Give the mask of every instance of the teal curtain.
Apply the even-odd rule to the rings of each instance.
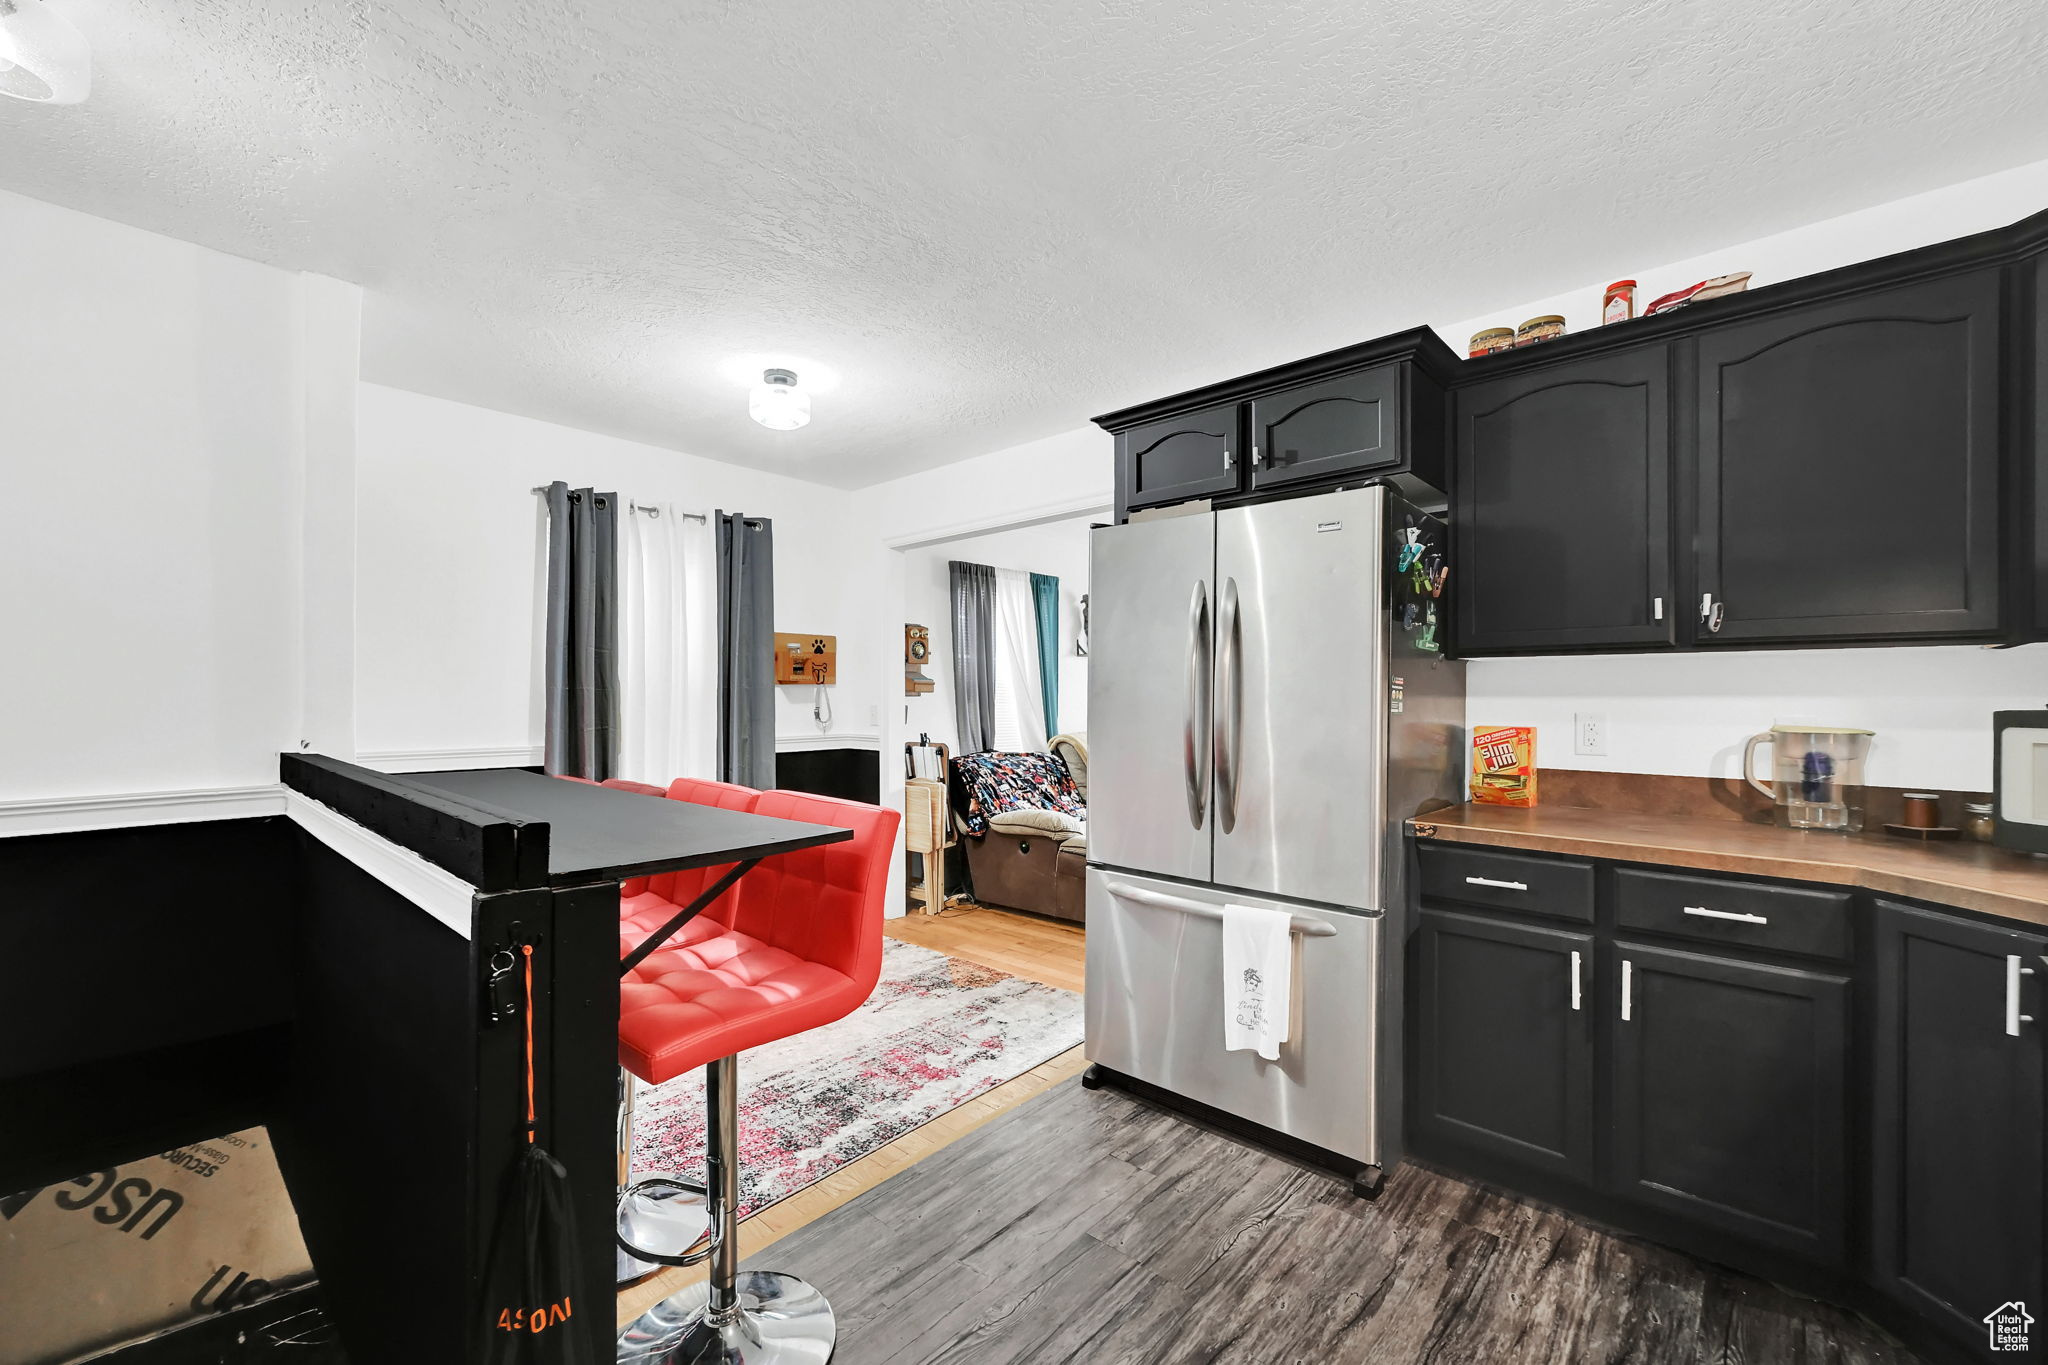
[[[1058,722],[1058,669],[1060,644],[1059,627],[1059,579],[1055,576],[1032,573],[1030,577],[1035,611],[1042,696],[1048,740],[1060,733]]]

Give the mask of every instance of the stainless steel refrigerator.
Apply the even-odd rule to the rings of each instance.
[[[1399,1155],[1400,990],[1406,926],[1402,821],[1438,803],[1463,799],[1463,666],[1425,647],[1431,601],[1399,563],[1401,543],[1414,537],[1443,552],[1443,526],[1376,486],[1096,529],[1092,541],[1089,694],[1090,797],[1085,1000],[1087,1057],[1098,1068],[1316,1148],[1357,1166],[1366,1187]],[[1293,960],[1290,1038],[1276,1062],[1224,1048],[1221,907],[1233,903],[1289,910]]]

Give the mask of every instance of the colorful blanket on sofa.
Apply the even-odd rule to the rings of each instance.
[[[978,836],[988,830],[988,817],[1010,810],[1049,809],[1060,811],[1086,821],[1087,804],[1062,761],[1052,754],[983,752],[953,758],[953,803],[968,833]]]

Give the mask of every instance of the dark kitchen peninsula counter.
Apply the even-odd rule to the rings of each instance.
[[[851,839],[849,830],[664,799],[561,779],[518,768],[398,774],[404,783],[448,796],[473,807],[525,822],[546,821],[551,831],[547,862],[548,881],[557,885],[596,879],[621,879],[661,872],[731,863]]]
[[[505,1197],[534,1130],[563,1171],[575,1231],[562,1244],[588,1290],[609,1286],[615,1273],[616,1111],[622,962],[619,913],[622,880],[672,870],[724,867],[741,877],[761,858],[852,839],[852,830],[705,806],[514,769],[388,775],[317,754],[286,754],[279,763],[290,815],[278,871],[261,891],[287,920],[275,975],[283,979],[279,1056],[239,1122],[269,1122],[325,1306],[353,1361],[471,1360],[488,1260],[514,1213]],[[576,1316],[585,1359],[610,1359],[615,1330],[609,1313]],[[241,896],[250,874],[233,867],[217,874],[225,895]],[[172,1142],[233,1129],[207,1125],[167,1135]],[[392,1209],[404,1210],[403,1236],[391,1237]],[[131,1145],[122,1159],[165,1148]]]
[[[1832,884],[1913,898],[2039,926],[2048,926],[2048,859],[1965,840],[1922,843],[1868,831],[1854,835],[1795,830],[1737,820],[1664,815],[1554,805],[1525,809],[1465,804],[1415,818],[1409,823],[1420,839]]]
[[[482,892],[612,882],[662,872],[717,866],[848,840],[850,830],[652,797],[517,768],[393,774],[377,773],[319,755],[285,755],[281,764],[284,784],[456,875]]]

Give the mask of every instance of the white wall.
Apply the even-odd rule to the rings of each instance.
[[[1428,320],[1458,355],[1465,355],[1471,334],[1490,326],[1516,327],[1527,318],[1548,314],[1564,315],[1569,334],[1598,327],[1605,284],[1620,278],[1638,279],[1637,314],[1658,296],[1714,276],[1746,270],[1753,272],[1752,289],[2007,225],[2048,208],[2048,161],[2042,161],[1676,261],[1616,260],[1611,273],[1560,294],[1517,302],[1506,301],[1473,318]]]
[[[294,746],[299,699],[299,457],[304,431],[302,277],[18,196],[0,193],[0,286],[7,322],[0,330],[5,462],[13,497],[0,547],[0,622],[7,658],[0,670],[0,800],[191,790],[274,783],[279,750]]]
[[[937,684],[932,693],[904,699],[905,726],[910,734],[926,733],[958,752],[950,607],[950,561],[960,560],[1057,576],[1060,581],[1059,715],[1054,733],[1086,731],[1087,658],[1075,653],[1081,595],[1088,591],[1088,533],[1093,518],[1087,516],[948,542],[903,553],[906,621],[929,625],[933,657],[924,672]]]
[[[358,401],[359,551],[356,720],[359,748],[366,753],[539,747],[545,706],[540,671],[544,635],[545,516],[533,488],[557,478],[697,510],[720,508],[765,516],[775,523],[776,629],[839,635],[840,683],[833,689],[834,735],[849,744],[875,744],[880,660],[900,658],[900,625],[894,642],[878,638],[866,620],[861,563],[880,552],[846,511],[849,494],[642,444],[366,383]],[[802,741],[821,734],[811,718],[811,688],[778,689],[777,735]]]
[[[1779,721],[1869,728],[1876,732],[1865,777],[1875,785],[1988,790],[1991,778],[1990,714],[1994,709],[2048,706],[2048,644],[2002,650],[1960,647],[1704,652],[1683,655],[1570,657],[1473,661],[1467,666],[1468,720],[1475,725],[1536,725],[1539,763],[1543,767],[1721,777],[1738,775],[1743,740]],[[1605,756],[1574,755],[1574,715],[1577,711],[1602,714],[1607,732]]]

